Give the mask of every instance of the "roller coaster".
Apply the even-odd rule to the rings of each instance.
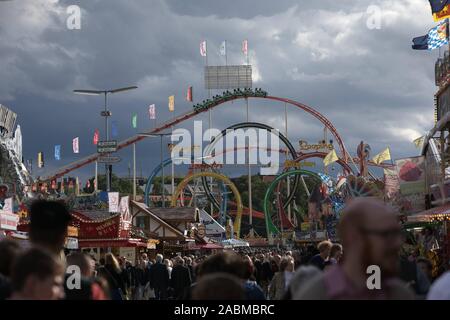
[[[292,229],[295,224],[290,217],[286,217],[285,210],[298,206],[296,202],[303,201],[301,207],[304,214],[308,211],[308,218],[316,224],[315,210],[322,212],[327,205],[331,211],[337,211],[338,205],[355,187],[353,178],[361,172],[356,173],[352,166],[358,170],[355,164],[363,160],[351,157],[339,133],[330,120],[311,107],[293,100],[268,95],[266,91],[258,89],[236,89],[232,91],[226,91],[221,95],[217,95],[194,105],[191,111],[182,114],[140,134],[133,136],[118,143],[117,150],[120,150],[146,139],[146,135],[155,134],[171,128],[212,109],[230,102],[241,99],[263,99],[293,106],[311,115],[323,125],[330,132],[337,147],[339,156],[336,162],[342,169],[342,176],[340,181],[336,180],[327,175],[305,170],[285,167],[283,172],[274,178],[267,189],[264,199],[264,215],[267,237],[280,235],[286,229]],[[224,224],[224,216],[230,216],[227,212],[227,203],[235,206],[237,211],[234,220],[234,228],[236,237],[241,237],[241,225],[244,208],[240,193],[232,180],[222,174],[217,169],[205,167],[201,171],[188,174],[178,185],[171,197],[171,206],[183,205],[179,198],[184,196],[184,188],[195,180],[200,179],[208,199],[219,213],[220,221]],[[285,135],[279,133],[278,137],[287,149],[274,150],[284,153],[287,159],[300,164],[307,159],[315,158],[324,159],[328,153],[318,151],[304,153],[298,152]],[[214,137],[203,153],[207,156],[212,154],[215,144],[232,131],[244,128],[254,128],[270,131],[275,129],[265,124],[253,122],[241,122],[233,125],[223,130],[218,136]],[[42,182],[52,181],[62,177],[71,172],[94,162],[99,158],[99,154],[95,153],[58,169],[47,177],[41,178]],[[144,202],[151,207],[150,192],[154,179],[163,168],[173,162],[171,158],[165,160],[154,169],[147,180],[145,189]],[[219,182],[217,191],[211,190],[211,185],[208,179],[213,179]],[[287,187],[282,185],[292,178],[294,182]],[[229,192],[233,194],[234,203],[228,196]],[[233,153],[236,149],[224,151]],[[368,161],[367,165],[376,165]],[[388,165],[377,165],[383,167]]]

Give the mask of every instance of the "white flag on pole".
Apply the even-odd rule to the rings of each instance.
[[[220,55],[225,56],[226,54],[226,41],[223,41],[220,47]]]
[[[77,137],[73,139],[73,152],[76,154],[80,153],[79,152],[79,137]]]
[[[109,208],[109,212],[115,213],[120,212],[119,207],[119,192],[109,192],[108,195]]]
[[[149,106],[149,115],[151,120],[155,120],[156,119],[156,115],[155,104],[153,104]]]
[[[206,40],[205,40],[200,43],[200,52],[201,56],[206,57],[207,55],[207,44]]]

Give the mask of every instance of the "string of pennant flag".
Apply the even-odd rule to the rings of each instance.
[[[80,153],[80,137],[75,137],[72,141],[72,151],[75,155]],[[118,137],[119,133],[119,128],[118,121],[111,121],[111,134],[113,138]],[[62,145],[54,145],[54,159],[59,162],[62,158]],[[155,104],[148,105],[148,115],[150,120],[156,120],[156,108]],[[40,151],[42,152],[38,152],[37,163],[38,168],[43,168],[45,165],[44,156],[44,152]],[[170,112],[174,112],[175,108],[175,95],[171,95],[168,99],[168,108]],[[189,102],[193,102],[193,87],[189,86],[186,92],[185,100]],[[138,114],[134,112],[131,116],[131,125],[133,129],[137,129],[138,125]],[[95,129],[92,141],[93,145],[98,145],[100,138],[100,134],[99,129]],[[31,162],[32,161],[28,160],[29,166],[31,166]]]

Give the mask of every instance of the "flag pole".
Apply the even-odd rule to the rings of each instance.
[[[248,203],[249,213],[250,236],[250,238],[254,238],[253,220],[253,216],[252,195],[252,178],[251,173],[250,154],[251,150],[250,149],[251,146],[249,144],[248,153],[248,191],[249,199]],[[247,118],[247,122],[249,122],[249,107],[248,98],[246,98],[246,104]]]
[[[95,164],[95,175],[94,180],[95,178],[94,185],[94,191],[97,192],[98,190],[98,186],[97,188],[98,184],[98,161],[96,161]]]
[[[133,200],[136,201],[136,143],[134,143],[133,146]]]
[[[285,136],[288,140],[288,120],[287,107],[287,103],[285,103]],[[288,177],[286,178],[287,186],[287,194],[290,194],[290,177]],[[292,220],[291,206],[289,203],[288,208],[288,217],[291,222]],[[286,154],[287,156],[287,151]],[[293,160],[295,160],[294,158]]]
[[[206,67],[208,67],[208,53],[207,44],[207,40],[205,40],[205,59]],[[210,107],[208,111],[209,121],[209,129],[213,128],[212,127],[212,114],[211,109]],[[211,97],[211,90],[212,89],[208,88],[208,99],[212,98]],[[213,206],[212,202],[210,207],[211,213],[211,217],[213,214]],[[212,191],[212,176],[210,179],[210,188]],[[212,138],[211,133],[211,129],[210,131],[210,138],[209,136],[210,142]]]
[[[171,193],[173,198],[175,190],[174,173],[174,165],[173,158],[172,157],[171,165],[171,176],[172,174],[171,181],[171,185],[172,183],[171,190],[172,188]],[[172,134],[173,136],[173,125],[171,129]],[[169,150],[171,155],[171,158],[172,156],[172,150]],[[171,147],[173,147],[172,144]]]

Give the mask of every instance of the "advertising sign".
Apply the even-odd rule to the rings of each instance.
[[[0,229],[7,230],[11,230],[13,231],[17,230],[17,226],[19,221],[19,216],[15,214],[11,213],[2,212],[1,214],[0,212]]]
[[[119,192],[109,192],[108,195],[109,208],[109,212],[111,212],[115,213],[120,212],[119,207]]]
[[[422,157],[414,157],[396,160],[395,162],[396,164],[400,187],[400,193],[403,195],[407,195],[421,193],[425,193],[425,158],[421,156]]]

